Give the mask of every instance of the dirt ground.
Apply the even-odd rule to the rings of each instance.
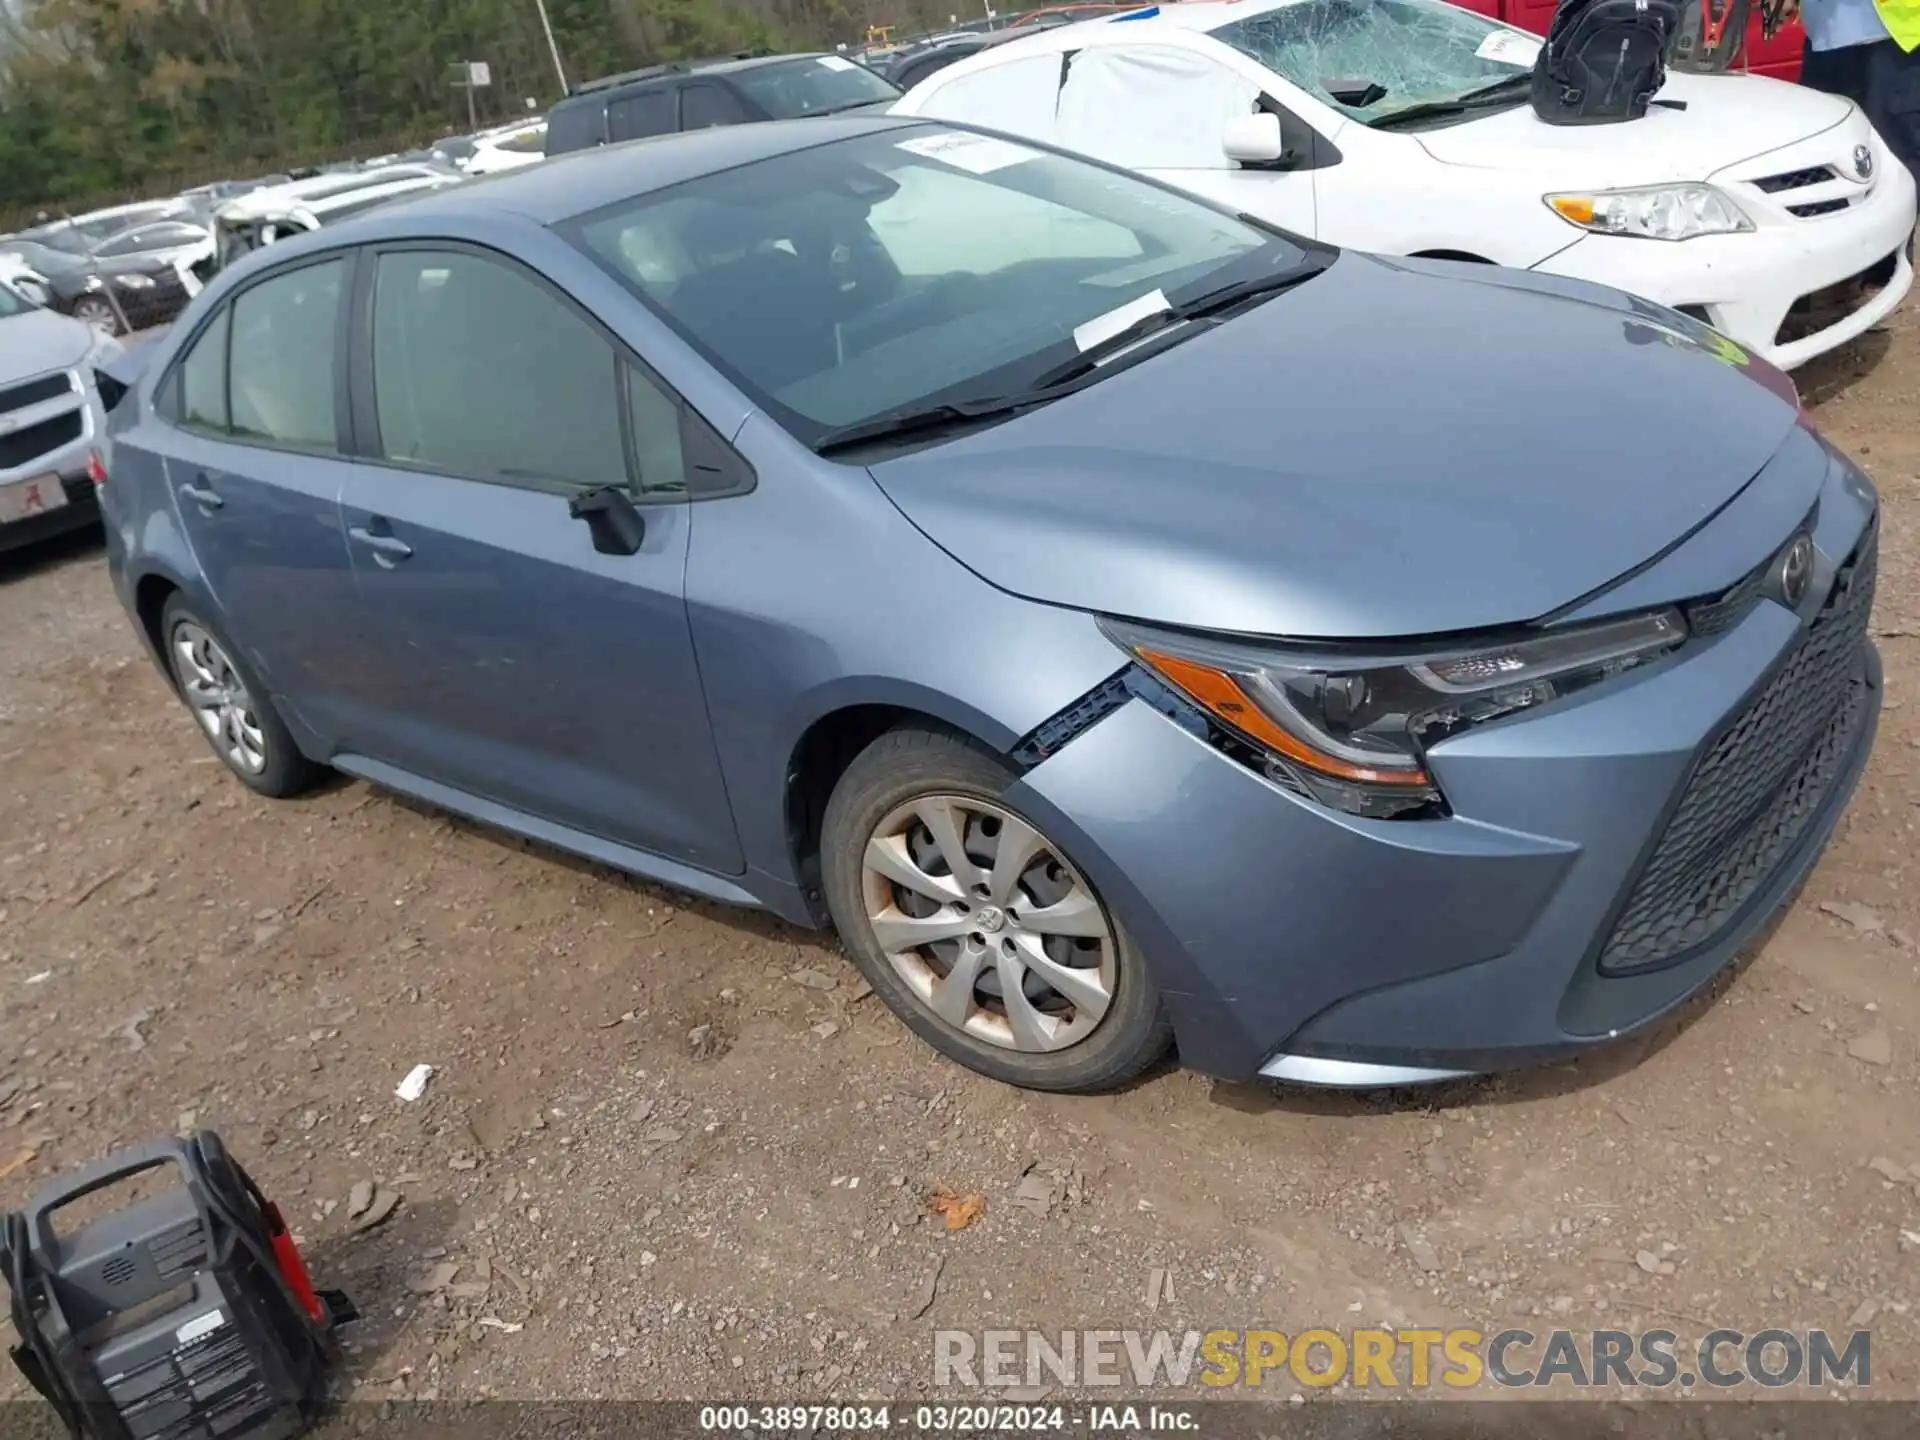
[[[1920,615],[1920,304],[1891,327],[1801,378],[1825,428],[1870,469],[1887,503],[1878,615],[1889,701],[1872,766],[1834,845],[1779,931],[1719,995],[1655,1039],[1560,1068],[1429,1092],[1365,1098],[1217,1084],[1170,1068],[1111,1098],[1042,1098],[971,1077],[920,1046],[868,995],[830,940],[652,889],[344,781],[301,803],[259,801],[225,776],[137,647],[91,540],[0,559],[0,1202],[123,1143],[184,1125],[215,1126],[295,1222],[321,1283],[349,1289],[365,1313],[352,1358],[363,1393],[398,1396],[908,1398],[929,1392],[935,1327],[1480,1325],[1546,1320],[1579,1327],[1871,1327],[1876,1392],[1920,1395],[1920,888],[1913,887]],[[926,1216],[926,1197],[943,1185],[986,1206],[957,1232]],[[371,1230],[349,1216],[361,1181],[400,1203]],[[402,1103],[394,1087],[417,1062],[436,1067],[423,1100]]]

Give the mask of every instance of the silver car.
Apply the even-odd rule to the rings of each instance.
[[[120,354],[120,345],[79,320],[36,305],[13,289],[0,284],[0,552],[55,534],[99,523],[96,483],[105,472],[99,448],[104,442],[105,412],[95,368]]]

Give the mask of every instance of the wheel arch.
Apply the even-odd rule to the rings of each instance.
[[[904,725],[917,724],[956,733],[1003,757],[1022,738],[1005,724],[949,696],[917,686],[875,682],[874,686],[838,685],[820,700],[790,746],[784,776],[784,842],[788,863],[810,911],[823,921],[826,917],[820,886],[819,854],[822,822],[829,797],[854,758],[880,735]]]
[[[170,688],[177,688],[173,671],[166,658],[164,637],[162,633],[162,618],[166,605],[173,595],[180,593],[192,594],[191,588],[171,572],[151,568],[135,578],[129,587],[133,615],[142,638]]]

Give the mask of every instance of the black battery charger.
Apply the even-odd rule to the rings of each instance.
[[[11,1294],[15,1363],[79,1440],[282,1440],[311,1426],[329,1398],[340,1355],[334,1330],[355,1316],[351,1304],[339,1292],[316,1293],[283,1218],[210,1130],[186,1138],[159,1140],[114,1153],[38,1193],[24,1212],[7,1213],[0,1239],[0,1268]],[[54,1214],[88,1195],[170,1165],[183,1181],[64,1234],[55,1231]]]

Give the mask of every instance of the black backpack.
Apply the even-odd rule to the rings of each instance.
[[[1678,27],[1679,7],[1675,0],[1560,0],[1533,70],[1530,96],[1534,111],[1543,122],[1559,126],[1614,123],[1641,118],[1665,79],[1665,55]]]

